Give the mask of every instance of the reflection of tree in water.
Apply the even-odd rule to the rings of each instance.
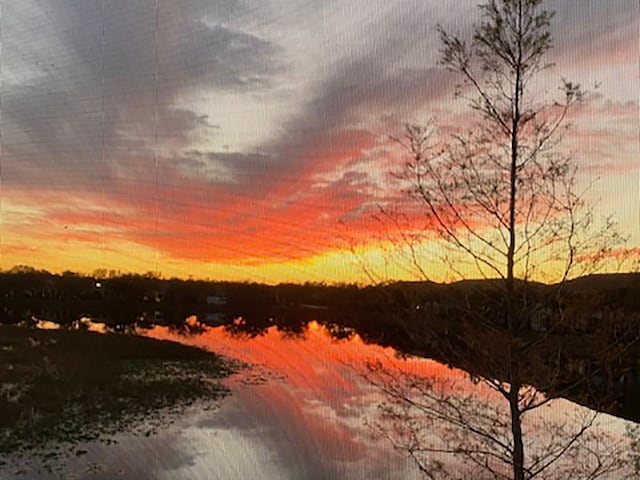
[[[225,330],[230,334],[236,336],[245,336],[251,338],[264,335],[271,329],[275,329],[285,337],[294,338],[303,338],[306,329],[307,321],[300,320],[301,317],[291,313],[287,314],[265,314],[261,312],[259,313],[250,313],[238,316],[231,322],[224,326]]]
[[[196,315],[191,315],[186,317],[184,321],[180,322],[175,322],[168,325],[169,331],[176,334],[184,336],[190,336],[199,335],[205,332],[207,328],[205,324],[200,321]]]
[[[427,478],[450,478],[511,479],[513,444],[510,435],[510,418],[494,391],[481,382],[472,383],[458,372],[450,376],[430,375],[411,371],[391,361],[370,363],[365,374],[366,379],[384,394],[385,400],[379,405],[379,415],[372,424],[375,431],[389,440],[394,447],[409,454]],[[629,441],[620,434],[611,433],[605,424],[600,427],[597,412],[564,403],[547,403],[548,408],[526,412],[525,445],[529,453],[525,467],[526,478],[562,479],[629,478]],[[522,397],[523,406],[528,403],[546,402],[547,398],[531,387],[525,387]]]
[[[386,395],[387,401],[382,404],[377,428],[398,447],[414,456],[436,478],[446,478],[444,471],[452,472],[446,460],[449,453],[464,457],[465,470],[460,467],[452,478],[482,478],[474,461],[489,462],[485,471],[494,471],[489,478],[508,478],[509,453],[512,446],[509,442],[509,416],[500,403],[496,392],[488,389],[485,379],[492,378],[497,387],[504,382],[509,373],[501,343],[521,340],[487,331],[464,315],[464,310],[450,312],[453,317],[432,326],[437,332],[424,329],[418,321],[425,321],[422,308],[408,320],[423,332],[421,338],[403,327],[396,342],[390,334],[385,337],[386,345],[403,346],[408,355],[432,358],[455,365],[453,349],[475,349],[475,360],[467,353],[460,355],[459,367],[465,365],[467,372],[452,380],[445,376],[414,375],[387,362],[370,364],[365,377]],[[593,370],[583,373],[569,370],[565,362],[572,357],[585,355],[592,360],[610,346],[602,335],[575,339],[567,332],[552,335],[525,354],[519,363],[520,374],[526,381],[520,393],[521,410],[525,419],[525,445],[530,454],[527,461],[528,478],[608,478],[622,479],[624,470],[631,464],[626,454],[630,444],[622,435],[614,435],[606,425],[602,428],[596,410],[614,408],[617,398],[603,369],[611,359],[601,358],[602,384]],[[292,317],[271,318],[263,316],[253,320],[250,316],[227,330],[234,335],[260,336],[271,328],[285,333],[303,331],[307,324]],[[326,321],[320,322],[326,331],[335,338],[346,338],[360,331],[356,328]],[[587,409],[555,399],[566,396],[591,407]],[[366,326],[367,315],[361,312],[362,327]],[[491,345],[496,349],[479,349],[480,345]],[[470,388],[470,377],[476,384]],[[399,322],[397,314],[391,318]]]
[[[540,285],[539,291],[529,290],[527,299],[519,299],[519,309],[544,306],[540,322],[513,333],[503,324],[504,308],[489,282],[464,283],[429,289],[395,288],[380,297],[389,307],[378,321],[391,323],[394,327],[361,331],[362,338],[394,347],[408,356],[432,358],[463,371],[478,385],[472,390],[464,378],[458,384],[438,376],[425,376],[394,367],[393,363],[371,363],[365,377],[385,395],[376,429],[396,447],[410,455],[428,478],[484,478],[478,471],[483,470],[489,478],[509,478],[514,445],[510,440],[510,415],[498,401],[509,390],[505,387],[514,370],[524,384],[519,391],[518,406],[523,422],[525,447],[528,452],[525,478],[546,478],[555,480],[563,478],[628,478],[631,461],[629,440],[600,428],[598,411],[606,411],[638,420],[638,386],[621,384],[619,379],[638,370],[637,340],[640,323],[637,309],[629,309],[624,296],[603,294],[567,294],[558,301],[548,295],[551,288]],[[592,409],[568,408],[552,419],[554,408],[565,403],[551,400],[568,398]],[[576,314],[572,321],[556,323],[553,316],[568,316],[568,311]],[[517,359],[509,354],[514,346],[521,352]],[[385,332],[384,337],[376,336],[376,330]],[[488,386],[494,395],[487,397]]]

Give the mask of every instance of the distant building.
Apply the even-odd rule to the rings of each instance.
[[[214,305],[219,306],[226,305],[228,302],[227,298],[225,295],[221,295],[217,294],[219,295],[209,295],[206,297],[206,301],[207,305]]]

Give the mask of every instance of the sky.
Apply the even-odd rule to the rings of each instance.
[[[317,282],[366,281],[368,267],[389,278],[409,278],[412,273],[389,265],[382,234],[387,227],[375,219],[380,207],[405,198],[392,176],[398,161],[388,141],[407,122],[423,122],[432,117],[443,125],[468,122],[471,115],[453,100],[456,79],[439,65],[437,24],[465,38],[478,18],[475,3],[467,0],[182,0],[0,0],[0,269],[25,264],[57,272],[70,270],[88,273],[98,269],[138,272],[154,271],[169,276],[267,282]],[[552,23],[554,68],[546,72],[540,87],[551,99],[562,76],[581,83],[593,92],[572,116],[573,126],[560,147],[574,155],[584,181],[599,178],[590,192],[600,215],[614,214],[632,249],[640,246],[640,4],[635,0],[549,0],[545,7],[557,11]]]

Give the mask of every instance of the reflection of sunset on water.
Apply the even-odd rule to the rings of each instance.
[[[381,478],[418,478],[410,465],[384,444],[374,440],[364,424],[367,417],[375,411],[375,394],[363,381],[358,370],[367,361],[376,356],[393,355],[393,350],[366,345],[356,336],[343,341],[333,340],[325,327],[314,321],[309,323],[302,337],[284,334],[271,327],[265,334],[252,338],[242,335],[232,336],[222,328],[210,329],[202,335],[183,338],[177,337],[164,328],[158,326],[149,333],[155,338],[174,339],[212,349],[252,365],[230,380],[233,401],[224,404],[218,421],[214,415],[211,420],[212,424],[255,434],[261,448],[269,448],[282,469],[277,478]]]
[[[508,414],[502,397],[483,382],[472,382],[466,373],[428,359],[398,357],[393,349],[365,343],[356,334],[342,341],[332,338],[327,328],[316,321],[308,323],[301,336],[280,332],[273,326],[260,336],[231,335],[222,328],[210,329],[202,335],[179,338],[159,326],[149,333],[156,338],[177,339],[222,353],[253,365],[233,379],[230,384],[234,393],[223,409],[235,412],[233,418],[241,423],[249,423],[259,431],[264,445],[271,445],[277,456],[294,449],[301,449],[302,459],[313,458],[321,472],[328,465],[342,464],[344,478],[369,478],[354,475],[352,469],[357,463],[369,464],[372,469],[388,468],[389,462],[402,466],[404,473],[397,478],[413,478],[413,465],[405,464],[399,453],[370,427],[383,420],[377,407],[385,398],[367,366],[373,364],[382,365],[385,373],[401,382],[404,375],[411,382],[425,380],[434,392],[446,399],[470,399],[474,413],[486,412],[488,422],[502,421]],[[527,416],[524,427],[528,433],[527,447],[531,452],[544,451],[556,428],[576,429],[594,412],[565,400],[554,400]],[[608,445],[622,445],[626,421],[602,414],[598,416],[592,430],[585,437],[596,445],[607,439]],[[429,436],[447,427],[435,424]],[[501,434],[508,443],[510,433],[508,429]],[[230,426],[234,423],[228,418],[223,423]],[[444,461],[451,462],[453,457],[447,457]]]
[[[315,321],[310,321],[300,337],[279,332],[275,326],[270,328],[262,335],[250,339],[243,335],[232,336],[223,328],[211,328],[201,335],[183,338],[177,337],[162,327],[156,327],[148,333],[151,337],[170,339],[197,345],[246,362],[261,365],[280,374],[285,374],[292,384],[310,386],[333,385],[337,382],[345,387],[342,391],[353,391],[361,381],[357,373],[368,362],[374,360],[383,360],[405,368],[425,376],[435,376],[441,378],[463,378],[466,374],[431,360],[410,358],[403,360],[398,357],[394,349],[366,343],[355,333],[345,340],[337,340],[332,337],[326,327]]]
[[[255,337],[242,331],[232,334],[223,327],[206,328],[202,334],[180,335],[165,327],[155,327],[147,332],[148,336],[200,346],[243,362],[247,365],[226,381],[232,392],[213,410],[206,402],[193,404],[181,417],[166,422],[156,435],[141,437],[124,432],[116,435],[117,445],[93,442],[80,446],[88,453],[68,461],[62,471],[71,478],[106,480],[116,477],[128,480],[189,478],[207,480],[252,479],[367,480],[371,479],[414,480],[422,478],[416,466],[401,451],[395,450],[381,428],[393,421],[389,411],[380,409],[381,402],[389,400],[372,374],[389,375],[383,386],[389,388],[409,380],[417,385],[421,382],[452,405],[471,405],[474,413],[488,416],[476,419],[500,430],[497,421],[509,414],[501,398],[482,382],[474,383],[466,373],[428,359],[398,356],[392,348],[366,343],[356,334],[338,340],[331,336],[331,328],[312,320],[299,331],[279,331],[274,325]],[[539,450],[552,439],[555,429],[572,427],[583,416],[591,416],[592,411],[565,400],[554,400],[527,416],[524,424],[528,452]],[[602,413],[584,438],[591,448],[620,444],[627,422]],[[445,434],[449,440],[453,438],[444,423],[428,423],[419,413],[411,419],[425,424],[423,446]],[[447,456],[443,461],[462,473],[464,465],[458,457]],[[41,469],[30,478],[41,480],[60,478]],[[194,315],[185,322],[194,331],[203,327]],[[624,479],[615,475],[601,478],[608,480]],[[101,324],[86,326],[98,330]],[[376,365],[382,366],[383,370],[371,370]],[[508,443],[508,429],[503,432]]]

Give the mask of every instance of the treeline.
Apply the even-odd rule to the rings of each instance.
[[[482,311],[498,323],[502,315],[500,304],[492,301],[492,290],[500,287],[497,281],[464,281],[451,284],[439,284],[428,282],[403,282],[366,286],[350,284],[332,285],[314,283],[269,285],[246,282],[221,282],[202,280],[164,279],[152,272],[144,274],[124,274],[114,271],[98,270],[92,275],[82,275],[71,272],[56,274],[26,266],[19,266],[0,273],[0,323],[17,323],[35,317],[64,324],[84,316],[123,324],[144,321],[155,323],[179,324],[189,316],[196,315],[203,322],[224,323],[238,317],[245,318],[244,328],[256,335],[274,324],[285,330],[299,331],[308,320],[317,320],[332,325],[338,335],[354,330],[359,332],[364,339],[412,350],[415,340],[406,335],[406,322],[423,323],[449,337],[454,336],[460,317],[460,306]],[[571,332],[595,333],[602,326],[610,327],[615,322],[627,324],[629,319],[640,312],[640,274],[616,274],[585,277],[566,283],[561,303],[548,301],[545,297],[557,294],[553,286],[539,284],[534,292],[541,300],[536,303],[546,306],[528,319],[530,330],[545,331],[560,315],[564,318],[565,327]],[[532,298],[523,298],[523,302],[535,303]]]
[[[121,274],[117,272],[97,271],[92,275],[83,275],[72,272],[56,274],[26,266],[19,266],[0,273],[0,323],[20,323],[35,317],[64,324],[76,321],[81,315],[105,321],[129,323],[139,321],[143,318],[156,323],[177,323],[192,315],[197,315],[203,320],[215,313],[218,322],[221,315],[228,319],[237,317],[254,318],[257,324],[268,323],[260,320],[280,319],[288,312],[287,318],[302,311],[312,312],[326,316],[329,304],[332,310],[360,302],[355,297],[363,290],[354,285],[329,286],[322,284],[282,284],[274,286],[247,282],[221,282],[201,280],[165,279],[152,272],[144,274]]]
[[[328,286],[321,283],[267,285],[253,282],[223,282],[207,280],[179,279],[175,278],[165,279],[153,271],[142,274],[120,273],[116,271],[98,270],[91,275],[85,275],[67,271],[61,274],[57,274],[27,266],[18,266],[0,272],[0,293],[3,298],[15,298],[19,297],[57,299],[115,298],[125,301],[156,301],[197,303],[206,301],[207,297],[216,295],[231,298],[241,295],[245,301],[248,296],[257,303],[273,302],[285,298],[289,300],[313,302],[328,299],[327,292],[345,292],[359,287],[352,285]]]

